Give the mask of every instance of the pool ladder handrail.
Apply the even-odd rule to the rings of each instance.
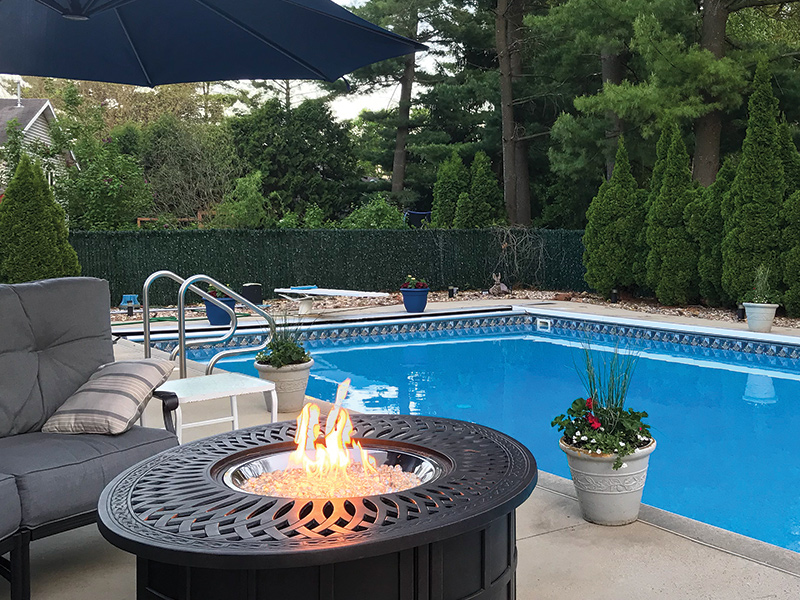
[[[276,326],[272,317],[263,309],[218,281],[204,274],[195,275],[185,279],[168,270],[163,270],[151,274],[146,280],[143,286],[143,342],[145,347],[144,354],[146,359],[151,356],[150,338],[149,289],[153,282],[163,277],[169,278],[181,284],[178,294],[178,344],[170,354],[170,360],[175,360],[177,355],[179,362],[179,378],[187,377],[186,348],[213,343],[227,343],[236,333],[238,320],[234,310],[220,300],[194,285],[194,283],[203,282],[210,284],[265,319],[270,331],[260,346],[224,350],[214,355],[206,366],[205,373],[210,375],[219,360],[228,356],[264,350],[275,335]],[[220,337],[214,337],[186,340],[185,296],[188,289],[224,310],[231,317],[231,325],[227,332]]]

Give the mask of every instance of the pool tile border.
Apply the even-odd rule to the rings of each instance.
[[[613,344],[621,338],[634,342],[637,350],[671,351],[700,358],[719,357],[721,351],[730,360],[794,370],[800,357],[800,344],[738,337],[735,333],[725,334],[700,329],[695,332],[663,323],[635,325],[628,320],[623,323],[583,317],[558,315],[533,309],[518,309],[505,314],[499,314],[442,318],[431,316],[420,320],[393,322],[388,320],[376,323],[352,323],[311,327],[301,332],[301,340],[311,342],[367,343],[379,339],[402,340],[412,333],[416,339],[437,339],[482,333],[491,334],[531,332],[540,335],[583,342],[587,333]],[[228,348],[260,345],[264,340],[264,334],[246,334],[237,336],[225,343],[210,343],[192,347],[201,349]],[[170,352],[178,342],[174,340],[155,341],[154,347]]]

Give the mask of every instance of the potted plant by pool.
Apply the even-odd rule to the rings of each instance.
[[[229,315],[225,310],[208,300],[204,299],[207,318],[211,325],[229,325],[231,320]],[[221,301],[232,309],[235,309],[235,300],[227,296],[223,291],[212,285],[209,286],[208,294],[216,298]]]
[[[637,520],[650,456],[656,445],[644,420],[649,415],[625,407],[625,400],[637,359],[636,354],[622,354],[617,348],[599,364],[590,347],[585,347],[584,352],[585,369],[579,370],[588,398],[576,398],[565,414],[557,416],[552,422],[553,426],[564,432],[559,443],[567,458],[582,514],[585,520],[602,525],[623,525]]]
[[[769,283],[769,268],[762,264],[756,269],[753,289],[745,295],[742,302],[745,308],[748,329],[757,332],[770,332],[776,311],[779,306],[779,294],[772,289]]]
[[[276,329],[276,333],[268,345],[266,350],[259,352],[256,356],[255,365],[260,378],[275,382],[278,399],[278,406],[282,412],[299,412],[303,407],[306,389],[311,368],[314,362],[310,355],[302,346],[299,341],[299,330],[288,325],[284,318],[284,324]]]
[[[403,303],[407,312],[416,313],[424,312],[427,302],[429,287],[428,283],[423,279],[418,279],[408,274],[405,282],[400,286],[400,290],[403,297]]]

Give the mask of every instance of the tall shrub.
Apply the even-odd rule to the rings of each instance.
[[[650,207],[660,192],[666,161],[667,154],[672,136],[673,128],[672,122],[666,121],[662,125],[662,130],[656,145],[656,158],[650,180],[648,189],[645,195],[644,205],[645,219],[639,233],[638,245],[642,250],[644,256],[640,259],[644,266],[637,271],[637,284],[643,288],[655,289],[655,282],[648,280],[647,262],[650,249],[648,245],[647,230],[650,225]]]
[[[16,283],[49,278],[80,275],[80,268],[76,252],[69,243],[64,211],[55,201],[52,192],[38,163],[33,163],[29,156],[23,153],[19,161],[16,171],[5,192],[5,196],[0,206],[0,280],[10,283]]]
[[[652,284],[659,302],[669,305],[685,304],[696,295],[696,270],[697,266],[696,249],[684,225],[684,211],[693,198],[689,159],[678,125],[672,125],[672,135],[661,182],[661,189],[649,208],[649,224],[647,232],[649,251],[647,265],[647,278]]]
[[[477,227],[485,227],[493,224],[502,225],[507,223],[507,219],[502,190],[499,187],[497,178],[491,168],[491,161],[485,152],[479,151],[475,156],[470,168],[470,184],[469,195],[476,202],[485,203],[489,208],[489,222],[473,225]]]
[[[377,192],[370,195],[369,202],[357,208],[353,212],[340,222],[340,226],[345,229],[405,229],[409,227],[405,222],[403,214],[399,209],[388,201],[385,193]]]
[[[783,271],[780,261],[781,235],[780,213],[784,198],[784,168],[780,156],[777,119],[778,103],[773,93],[769,69],[763,61],[757,66],[748,107],[749,115],[746,136],[743,143],[741,159],[729,194],[722,246],[723,271],[722,284],[725,291],[732,299],[739,300],[751,286],[756,268],[763,263],[769,269],[772,287],[777,287],[778,279]]]
[[[782,271],[783,281],[787,288],[783,301],[789,317],[800,317],[800,190],[793,193],[785,202],[783,213],[784,220],[783,243],[785,250],[782,255],[783,273]]]
[[[258,229],[274,227],[276,223],[276,217],[261,192],[262,186],[262,175],[261,171],[255,171],[244,177],[237,179],[233,190],[225,195],[222,202],[217,206],[215,215],[209,225],[213,228],[235,228]]]
[[[729,301],[721,284],[722,266],[721,246],[723,226],[722,203],[729,190],[736,172],[736,163],[730,156],[724,163],[717,175],[715,182],[707,188],[696,190],[695,198],[686,208],[684,215],[687,229],[697,245],[698,254],[699,294],[710,306],[719,306]]]
[[[590,286],[607,297],[615,287],[631,287],[635,283],[633,263],[637,261],[639,233],[644,215],[637,183],[631,172],[629,161],[623,138],[619,137],[614,169],[610,179],[602,183],[597,195],[592,201],[587,211],[588,221],[583,239],[585,247],[583,258],[586,269],[585,279]]]
[[[785,191],[785,197],[787,198],[800,188],[800,155],[795,144],[792,136],[791,129],[787,122],[784,120],[779,124],[778,129],[780,156],[784,169]]]
[[[431,221],[433,227],[445,228],[452,227],[455,216],[458,199],[461,193],[467,192],[469,183],[469,173],[458,153],[454,151],[451,157],[441,163],[438,169],[436,181],[433,188],[433,199]]]

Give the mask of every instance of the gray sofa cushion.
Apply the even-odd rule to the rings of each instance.
[[[63,402],[85,383],[100,365],[114,360],[109,318],[110,302],[108,282],[92,278],[64,278],[14,285],[0,285],[0,403],[0,437],[38,430]]]
[[[96,509],[101,491],[115,476],[128,467],[163,450],[177,445],[177,437],[161,429],[143,428],[138,426],[119,436],[88,434],[70,436],[38,432],[0,439],[0,472],[14,475],[22,507],[21,525],[35,527],[67,516],[71,516]]]
[[[0,541],[17,531],[20,525],[21,515],[20,499],[18,494],[14,477],[6,474],[0,474],[0,508]]]

